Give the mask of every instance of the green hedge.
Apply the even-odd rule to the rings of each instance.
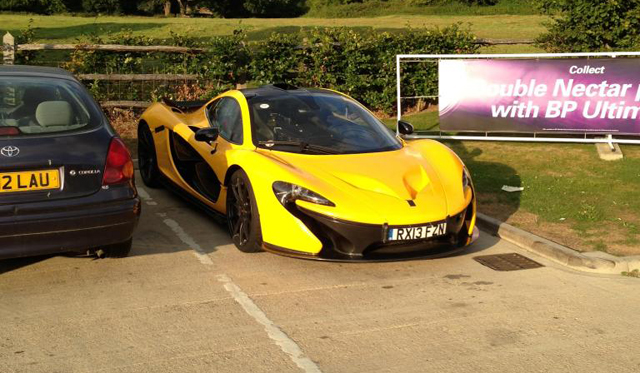
[[[245,32],[237,31],[232,36],[211,38],[204,42],[174,34],[167,40],[155,40],[127,35],[108,40],[92,38],[90,43],[112,43],[130,45],[145,45],[162,44],[206,48],[206,53],[192,55],[161,53],[115,53],[88,51],[75,51],[63,66],[76,73],[181,73],[198,74],[201,78],[195,91],[206,99],[241,82],[256,85],[278,82],[286,82],[305,87],[321,87],[334,89],[349,94],[375,111],[390,113],[395,110],[396,94],[395,55],[406,53],[475,53],[478,47],[475,36],[457,24],[443,29],[412,29],[399,33],[356,32],[345,28],[312,29],[295,34],[273,34],[265,41],[247,44]],[[402,83],[404,96],[437,95],[437,66],[433,61],[403,64]],[[91,86],[98,99],[156,99],[178,88],[166,84],[142,88],[132,84],[111,89],[103,82],[95,82]]]
[[[537,0],[543,11],[552,16],[553,21],[547,25],[549,31],[537,38],[537,43],[549,52],[580,52],[626,50],[636,50],[640,44],[640,0],[609,1],[593,0]]]

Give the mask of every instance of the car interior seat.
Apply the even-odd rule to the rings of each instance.
[[[53,87],[51,87],[34,85],[26,88],[22,96],[22,100],[21,105],[10,115],[15,119],[19,120],[21,124],[27,125],[31,121],[35,119],[36,110],[40,103],[47,101],[50,101],[58,99],[57,90]]]
[[[46,101],[39,104],[35,112],[36,123],[28,126],[22,126],[21,130],[26,133],[51,132],[56,132],[68,130],[80,127],[83,125],[81,124],[74,124],[74,115],[72,106],[66,101]]]

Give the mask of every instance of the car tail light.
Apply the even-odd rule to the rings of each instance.
[[[108,152],[106,162],[103,178],[103,185],[110,185],[123,183],[133,179],[134,170],[133,163],[129,152],[122,140],[116,137],[114,137],[111,141]]]

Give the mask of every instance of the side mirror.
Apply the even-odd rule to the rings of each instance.
[[[413,125],[407,122],[401,120],[399,121],[398,122],[398,129],[400,134],[405,135],[409,135],[413,133],[414,129]]]
[[[210,143],[215,141],[218,137],[219,136],[219,132],[218,128],[212,127],[208,128],[203,128],[198,130],[195,134],[195,140],[197,141],[206,142]]]

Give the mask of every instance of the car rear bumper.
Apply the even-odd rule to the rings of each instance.
[[[102,190],[90,196],[75,199],[29,203],[10,206],[0,206],[0,259],[73,251],[80,252],[126,241],[131,238],[137,225],[141,210],[141,202],[134,189],[127,190],[123,187],[114,187],[109,190]]]
[[[265,250],[284,255],[302,258],[335,261],[380,261],[401,260],[419,258],[434,258],[450,255],[462,250],[476,240],[479,235],[478,229],[474,227],[472,236],[468,234],[468,228],[475,213],[473,200],[466,209],[455,215],[446,218],[447,226],[446,234],[440,237],[413,241],[396,241],[390,242],[386,239],[389,227],[385,225],[364,224],[336,219],[304,209],[298,208],[296,215],[323,244],[321,251],[315,255],[308,254],[280,247],[266,243],[262,244]]]

